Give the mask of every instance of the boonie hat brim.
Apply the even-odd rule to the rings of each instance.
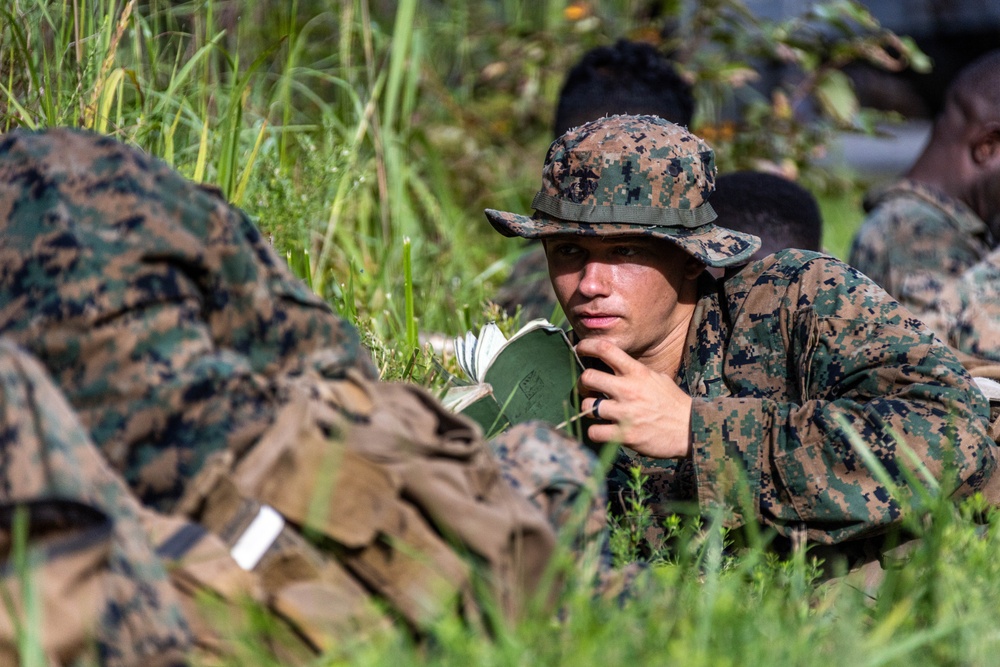
[[[499,233],[509,237],[517,236],[530,239],[536,239],[560,236],[614,237],[629,236],[646,236],[665,240],[672,243],[697,258],[709,267],[721,268],[746,263],[760,247],[760,240],[757,236],[724,228],[709,222],[694,227],[660,226],[632,224],[579,222],[552,217],[538,211],[533,217],[486,208],[485,214],[491,224]],[[714,211],[708,211],[714,220]],[[709,207],[707,202],[701,206]]]

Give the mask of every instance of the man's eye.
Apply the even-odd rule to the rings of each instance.
[[[627,257],[632,257],[638,255],[641,251],[638,247],[634,246],[619,246],[615,248],[615,253],[620,256]]]
[[[577,254],[580,252],[580,248],[576,245],[564,244],[556,247],[556,253],[563,256],[572,256]]]

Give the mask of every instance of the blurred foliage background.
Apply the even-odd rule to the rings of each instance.
[[[460,332],[496,314],[486,304],[522,246],[491,231],[481,212],[485,207],[528,212],[551,131],[555,102],[565,73],[587,49],[623,38],[647,41],[671,56],[695,88],[697,107],[693,129],[715,146],[720,170],[751,168],[775,170],[808,186],[825,205],[828,250],[842,257],[860,216],[858,176],[821,162],[836,131],[872,132],[889,114],[860,106],[844,66],[861,61],[892,71],[930,65],[912,40],[882,28],[861,5],[845,0],[802,4],[803,13],[781,20],[761,20],[737,0],[572,0],[398,0],[8,0],[0,10],[0,128],[76,125],[107,133],[158,155],[195,180],[212,182],[255,217],[302,278],[363,330],[389,376],[411,374],[417,331]]]

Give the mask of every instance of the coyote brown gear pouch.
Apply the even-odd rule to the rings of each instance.
[[[240,458],[228,452],[212,461],[190,485],[179,509],[223,537],[242,566],[259,573],[272,597],[296,585],[299,595],[284,598],[286,617],[309,618],[309,581],[326,580],[332,590],[345,585],[344,580],[361,584],[346,599],[372,592],[419,632],[443,614],[457,610],[477,625],[485,605],[494,605],[509,619],[519,614],[528,593],[536,591],[555,545],[555,533],[542,513],[507,484],[475,425],[441,407],[429,394],[411,385],[372,382],[352,373],[338,381],[306,373],[287,387],[287,400],[270,429]],[[482,575],[493,598],[489,602],[476,596],[478,577]],[[339,574],[331,579],[320,574],[332,567]]]
[[[5,601],[0,617],[0,664],[13,665],[30,658],[21,654],[19,635],[29,638],[36,633],[37,647],[49,664],[62,665],[72,664],[87,652],[104,609],[105,577],[112,539],[112,522],[104,513],[88,505],[69,500],[51,499],[0,505],[0,585]],[[58,623],[41,623],[39,619],[59,619]]]

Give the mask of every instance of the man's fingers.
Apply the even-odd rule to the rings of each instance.
[[[604,394],[610,398],[622,398],[622,392],[629,392],[630,387],[641,374],[647,373],[647,368],[609,341],[588,339],[577,344],[577,355],[594,357],[604,362],[614,373],[596,368],[587,368],[580,377],[580,387],[587,392]]]
[[[642,365],[610,341],[599,339],[584,339],[576,345],[577,356],[586,356],[598,358],[609,366],[616,375],[624,375],[636,365]]]
[[[614,420],[610,415],[612,409],[609,403],[610,399],[603,396],[592,399],[586,399],[581,407],[584,411],[589,413],[593,419],[604,420]]]
[[[618,424],[611,423],[609,424],[593,424],[589,426],[587,434],[591,441],[598,443],[603,443],[614,442],[620,444],[624,441],[624,428]]]

